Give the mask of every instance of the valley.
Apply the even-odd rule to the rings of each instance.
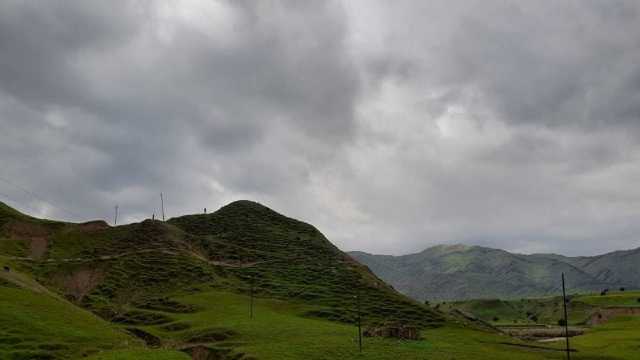
[[[94,360],[129,359],[357,359],[563,359],[562,347],[556,343],[542,344],[530,339],[515,337],[494,328],[501,323],[520,319],[527,308],[509,304],[498,304],[490,311],[476,316],[484,320],[492,315],[501,318],[488,326],[482,321],[471,320],[452,310],[458,307],[474,314],[488,304],[424,304],[401,295],[360,264],[334,246],[314,227],[279,214],[258,203],[239,200],[211,214],[177,217],[164,222],[147,220],[143,222],[113,227],[101,222],[75,224],[33,218],[0,204],[0,336],[0,359],[90,359]],[[623,316],[597,326],[582,336],[575,338],[575,359],[625,359],[638,346],[637,319]],[[394,337],[363,337],[362,353],[358,346],[358,317],[366,334],[368,329],[401,327],[416,330],[419,339],[411,340]],[[630,304],[633,300],[612,293],[607,297],[620,305]],[[585,297],[583,303],[596,305],[604,299]],[[615,337],[616,346],[609,349],[606,342]],[[549,310],[548,319],[555,319],[554,310]]]

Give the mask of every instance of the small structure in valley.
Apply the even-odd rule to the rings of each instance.
[[[418,328],[414,326],[410,326],[402,324],[396,323],[389,323],[381,326],[370,327],[364,330],[363,335],[366,337],[375,337],[394,338],[408,340],[420,340],[420,332]]]

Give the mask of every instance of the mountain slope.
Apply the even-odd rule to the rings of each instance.
[[[528,255],[514,254],[501,250],[475,246],[453,245],[455,246],[437,246],[427,249],[420,253],[402,256],[373,255],[361,252],[351,252],[351,256],[367,266],[379,277],[392,285],[399,291],[418,300],[457,300],[477,298],[517,298],[550,295],[557,294],[560,289],[560,274],[564,272],[568,281],[568,288],[572,291],[599,291],[604,288],[617,287],[640,287],[640,278],[631,271],[634,265],[640,262],[640,249],[612,253],[595,257],[585,257],[575,258],[542,254]]]
[[[496,360],[562,359],[564,355],[552,346],[533,345],[495,332],[479,331],[474,323],[448,315],[400,295],[357,262],[337,249],[313,226],[288,218],[254,202],[241,201],[227,205],[213,214],[183,216],[164,222],[147,220],[140,223],[112,227],[101,221],[78,224],[42,220],[26,216],[0,203],[0,323],[0,358],[48,360],[86,358],[91,360],[196,359],[244,360],[351,359],[478,359],[480,353]],[[390,322],[418,326],[426,340],[404,341],[374,337],[363,339],[363,350],[359,351],[355,321],[360,307],[364,328]],[[585,347],[578,350],[588,358],[595,358],[603,349],[590,350]],[[626,354],[635,344],[631,339],[615,348]],[[626,358],[618,355],[610,360]]]
[[[0,279],[0,290],[10,294],[17,291],[43,291],[39,298],[50,297],[88,315],[87,310],[99,316],[96,320],[106,326],[115,326],[116,334],[130,344],[137,343],[132,334],[152,344],[188,352],[197,337],[199,346],[218,342],[218,332],[231,333],[236,331],[221,329],[200,317],[216,305],[210,301],[230,297],[242,302],[223,305],[222,310],[236,307],[248,312],[246,296],[253,292],[256,298],[284,301],[279,307],[293,307],[297,316],[317,321],[353,324],[357,316],[356,307],[359,302],[364,326],[396,321],[421,328],[435,328],[446,324],[443,315],[394,291],[363,266],[335,247],[313,226],[281,215],[257,203],[238,200],[211,214],[182,216],[165,222],[146,220],[140,223],[112,227],[101,221],[78,224],[35,219],[0,203],[0,263],[10,269],[1,274],[14,282]],[[81,341],[74,350],[52,351],[52,358],[66,358],[66,354],[95,349]],[[230,353],[237,346],[233,342],[219,352]],[[3,345],[0,338],[0,351],[14,352],[14,348]],[[16,328],[29,327],[29,323],[16,323]],[[0,309],[0,318],[9,317]],[[230,356],[240,359],[242,354]],[[5,301],[12,302],[10,295]]]

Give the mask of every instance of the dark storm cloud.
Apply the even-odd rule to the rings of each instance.
[[[334,4],[258,3],[191,1],[185,3],[124,1],[115,3],[53,1],[46,4],[9,1],[0,5],[0,88],[2,104],[3,152],[6,176],[48,195],[55,203],[80,208],[91,218],[118,201],[133,217],[151,214],[159,191],[171,191],[179,211],[201,208],[195,199],[214,197],[219,206],[221,194],[213,194],[209,182],[214,181],[227,198],[233,193],[275,192],[296,178],[289,163],[322,160],[345,141],[353,131],[352,105],[359,88],[357,76],[343,46],[344,17]],[[282,137],[283,129],[308,143],[305,153],[287,154],[274,139]],[[267,148],[260,145],[266,142],[275,143]]]
[[[0,3],[0,176],[14,183],[0,182],[1,198],[34,214],[80,220],[109,217],[113,205],[119,204],[126,220],[139,220],[158,210],[158,192],[165,192],[170,215],[215,208],[237,198],[254,198],[286,213],[314,223],[342,248],[392,253],[415,251],[439,243],[475,243],[515,250],[588,253],[637,246],[635,218],[640,217],[639,168],[635,161],[640,157],[640,13],[637,1],[504,2],[500,1],[359,2],[247,1],[9,1]],[[14,185],[33,191],[55,206],[42,201]]]

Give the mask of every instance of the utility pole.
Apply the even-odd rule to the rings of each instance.
[[[358,288],[357,290],[355,298],[356,298],[357,316],[358,337],[359,352],[362,352],[362,338],[361,323],[361,319],[360,298],[360,292]]]
[[[250,319],[253,319],[253,314],[254,292],[254,283],[252,275],[250,278]]]
[[[115,207],[114,223],[114,226],[117,225],[118,213],[118,208],[119,208],[117,204]]]
[[[165,219],[164,205],[163,200],[163,194],[162,192],[160,193],[161,203],[162,220],[164,223]]]
[[[567,303],[565,285],[565,277],[563,272],[562,274],[562,282],[563,300],[564,314],[565,332],[566,346],[566,350],[567,360],[570,360],[570,345],[569,341],[568,322]]]

